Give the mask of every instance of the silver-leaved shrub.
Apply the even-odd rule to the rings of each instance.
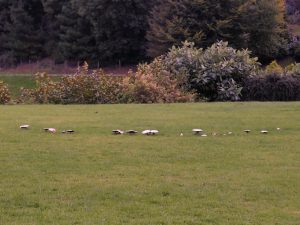
[[[257,58],[251,58],[249,50],[237,50],[229,46],[227,42],[221,41],[204,50],[196,48],[193,43],[185,42],[182,47],[173,47],[168,54],[162,57],[163,64],[164,64],[167,71],[180,82],[180,86],[186,90],[196,92],[200,98],[204,98],[210,101],[235,101],[240,99],[243,84],[246,78],[250,76],[256,75],[259,69],[260,65]]]

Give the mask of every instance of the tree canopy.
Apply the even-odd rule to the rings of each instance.
[[[237,48],[247,48],[262,60],[267,60],[276,58],[286,54],[289,40],[286,21],[286,6],[284,0],[168,0],[161,1],[153,0],[27,0],[0,0],[0,66],[4,66],[33,61],[47,57],[59,62],[70,61],[68,62],[87,61],[94,63],[106,64],[127,63],[137,63],[166,53],[170,47],[181,45],[183,41],[194,42],[196,47],[205,48],[221,40],[228,42],[230,46]],[[287,12],[299,12],[299,1],[293,0],[287,0]]]
[[[219,40],[224,40],[229,42],[233,46],[239,48],[249,48],[256,55],[263,59],[267,58],[271,58],[275,55],[279,55],[280,51],[284,49],[287,41],[287,32],[285,20],[285,5],[283,0],[213,0],[209,1],[201,0],[184,0],[176,1],[172,0],[163,1],[153,9],[149,22],[150,28],[147,33],[148,45],[148,55],[153,56],[161,55],[173,45],[178,45],[185,40],[193,41],[199,47],[207,47]]]

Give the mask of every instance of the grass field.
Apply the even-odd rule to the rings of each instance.
[[[32,88],[35,86],[35,82],[33,76],[31,75],[17,75],[19,76],[1,74],[0,76],[0,80],[5,82],[8,86],[13,97],[16,97],[20,95],[20,89],[21,87],[28,88]]]
[[[34,76],[31,74],[21,74],[16,75],[12,74],[0,74],[0,80],[5,82],[8,86],[11,93],[12,97],[18,97],[20,94],[20,90],[22,87],[25,88],[33,88],[35,87],[35,83]],[[60,78],[59,76],[55,75],[53,75],[52,79],[55,80],[59,80]]]
[[[253,225],[269,224],[300,225],[300,103],[216,103],[212,104],[133,105],[49,106],[0,106],[0,224],[9,225],[64,225],[77,224],[88,225],[103,224],[107,225],[124,224],[134,225],[183,224],[226,224],[234,225],[249,224]],[[160,135],[152,137],[139,136],[111,136],[111,129],[134,129],[141,130],[150,128],[161,130]],[[191,134],[191,129],[199,127],[209,132],[222,132],[232,131],[235,135],[202,138]],[[43,127],[54,127],[58,129],[74,129],[78,132],[74,135],[50,134],[42,132]],[[18,126],[25,123],[32,125],[29,131],[20,131]],[[262,135],[258,132],[262,129],[269,129],[270,135]],[[254,130],[249,136],[243,133],[244,128]],[[277,131],[277,126],[283,130]],[[181,131],[185,136],[180,137]]]

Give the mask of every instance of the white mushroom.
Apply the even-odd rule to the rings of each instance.
[[[228,132],[228,135],[232,135],[234,133],[232,132]]]
[[[151,130],[145,130],[141,132],[143,133],[141,134],[146,135],[151,135]]]
[[[126,132],[127,134],[134,135],[138,133],[138,131],[132,130],[127,130]]]
[[[157,130],[145,130],[141,133],[144,135],[155,135],[159,133],[159,131]]]
[[[44,128],[45,133],[46,132],[55,133],[56,131],[56,129],[54,128]]]
[[[248,134],[249,132],[250,134],[251,130],[244,130],[244,132]]]
[[[281,129],[282,128],[277,128],[277,131],[280,131]]]
[[[56,133],[56,129],[54,128],[49,128],[48,132],[49,131],[51,133]]]
[[[208,135],[204,134],[202,135],[200,136],[202,137],[208,137]]]
[[[64,134],[68,133],[69,134],[75,133],[75,131],[73,130],[63,130],[62,133]]]
[[[264,134],[268,134],[268,131],[266,130],[262,130],[261,133]]]
[[[114,130],[111,132],[115,135],[120,135],[124,134],[124,131],[120,130]]]
[[[194,129],[192,130],[195,135],[199,135],[203,133],[203,130],[201,129]]]
[[[159,131],[157,130],[151,130],[152,135],[155,135],[159,133]]]
[[[21,124],[20,129],[29,129],[30,127],[30,125],[22,125]]]

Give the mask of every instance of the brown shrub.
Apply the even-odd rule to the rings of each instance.
[[[178,81],[170,76],[167,71],[164,70],[163,65],[161,59],[156,59],[150,64],[143,64],[139,65],[136,73],[129,73],[129,76],[125,79],[124,84],[125,94],[127,102],[140,103],[167,103],[184,102],[188,102],[193,100],[193,94],[183,92],[178,85]]]
[[[4,104],[8,103],[11,99],[9,90],[7,85],[2,81],[0,81],[0,104]]]

